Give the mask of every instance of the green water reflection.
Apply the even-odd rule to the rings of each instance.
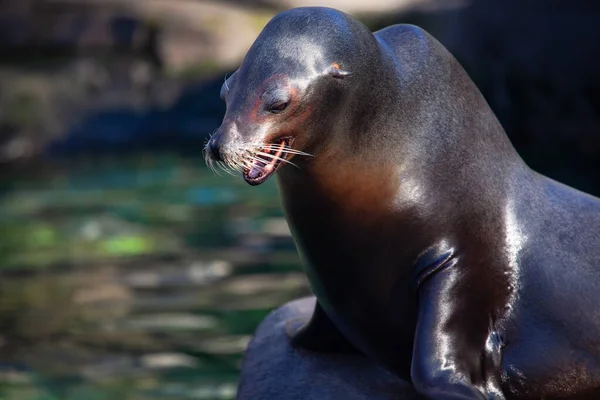
[[[258,323],[279,304],[310,292],[284,220],[274,179],[259,187],[250,187],[238,177],[213,175],[201,159],[183,158],[174,154],[145,155],[123,158],[118,157],[50,162],[42,168],[11,175],[1,182],[0,221],[0,400],[190,399],[234,399],[241,359],[246,345]]]

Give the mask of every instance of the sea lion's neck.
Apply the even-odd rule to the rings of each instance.
[[[464,227],[475,236],[480,229],[502,229],[505,223],[504,199],[517,194],[513,184],[515,174],[527,173],[527,168],[514,149],[500,124],[481,94],[459,64],[446,53],[426,51],[445,60],[430,59],[425,64],[395,63],[385,57],[394,58],[382,49],[381,60],[374,65],[378,82],[372,80],[360,81],[361,87],[342,109],[347,110],[344,118],[336,118],[335,131],[317,133],[316,137],[327,138],[326,144],[309,159],[298,160],[298,169],[286,164],[278,173],[279,186],[290,225],[307,223],[297,218],[332,219],[352,220],[375,233],[383,224],[396,226],[409,223],[410,229],[396,228],[406,231],[407,247],[430,246],[426,239],[431,232],[457,232],[457,226],[469,220],[482,225]],[[422,243],[409,243],[412,237],[423,239]],[[406,59],[420,59],[415,56]]]
[[[304,199],[315,198],[303,204],[313,210],[325,200],[340,212],[357,215],[365,222],[385,217],[391,208],[408,218],[439,215],[443,210],[447,217],[461,219],[460,213],[481,211],[502,218],[503,209],[494,210],[509,193],[513,175],[526,168],[491,110],[476,88],[461,89],[463,96],[456,99],[454,87],[440,85],[434,103],[413,99],[413,106],[407,110],[404,104],[396,105],[397,110],[381,109],[357,138],[337,132],[332,145],[309,160],[299,163],[299,168],[285,166],[278,174],[283,197],[294,203],[300,190]],[[471,83],[466,76],[452,77],[452,82],[463,85]]]

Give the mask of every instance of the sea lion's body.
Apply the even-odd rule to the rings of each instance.
[[[410,378],[421,395],[437,399],[480,398],[543,399],[560,398],[600,398],[600,200],[533,172],[520,159],[487,103],[459,64],[437,41],[416,26],[396,25],[372,34],[352,18],[330,9],[308,8],[284,12],[268,24],[235,75],[225,84],[231,88],[225,122],[217,136],[222,143],[244,138],[240,121],[247,121],[253,92],[274,76],[285,74],[297,84],[294,93],[301,100],[281,116],[252,117],[251,136],[259,129],[299,137],[295,143],[315,157],[293,157],[298,168],[285,164],[277,174],[285,213],[318,301],[312,322],[293,335],[296,343],[325,351],[356,348],[403,378]],[[310,43],[315,54],[284,50],[297,36],[300,44]],[[332,63],[352,74],[308,74]],[[250,177],[267,175],[252,164]]]

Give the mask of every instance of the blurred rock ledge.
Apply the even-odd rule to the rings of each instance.
[[[3,1],[0,5],[0,45],[6,50],[2,54],[2,61],[24,60],[32,56],[36,61],[42,56],[54,58],[62,56],[118,56],[129,59],[144,58],[156,66],[172,70],[177,70],[202,61],[220,66],[235,63],[247,49],[260,29],[273,14],[273,7],[244,8],[225,2],[213,2],[178,0],[139,0],[135,1],[115,0],[98,1],[92,0],[25,0],[21,1]]]
[[[172,73],[180,73],[186,69],[215,70],[234,67],[238,64],[262,28],[276,13],[291,7],[311,5],[329,6],[353,13],[378,13],[407,8],[416,4],[431,3],[423,0],[374,0],[367,2],[355,0],[329,0],[313,1],[291,0],[240,0],[218,1],[188,0],[29,0],[17,1],[3,0],[0,5],[0,62],[34,61],[39,63],[40,58],[56,59],[66,57],[107,57],[120,58],[121,63],[143,58],[153,67],[160,68]]]

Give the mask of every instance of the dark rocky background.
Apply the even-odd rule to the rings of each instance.
[[[592,194],[600,195],[600,47],[600,3],[578,0],[390,1],[165,0],[0,0],[0,399],[222,399],[234,397],[240,362],[246,343],[260,320],[274,307],[309,292],[281,213],[275,182],[251,189],[238,178],[213,176],[205,167],[200,152],[207,135],[218,126],[225,108],[217,96],[225,74],[233,71],[264,24],[277,12],[295,5],[321,4],[334,6],[355,14],[374,30],[394,23],[407,22],[423,26],[447,46],[463,64],[497,114],[519,153],[533,169]]]

